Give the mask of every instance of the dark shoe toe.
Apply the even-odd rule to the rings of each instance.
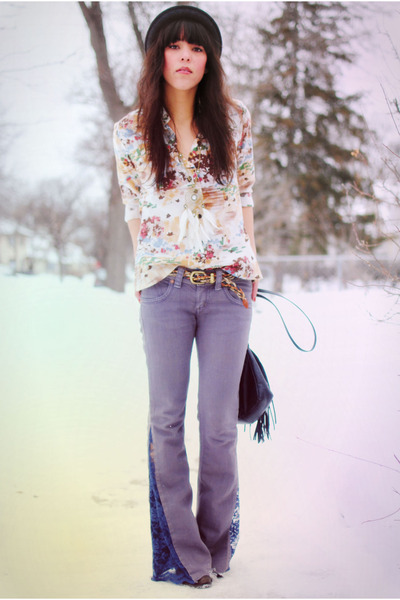
[[[198,589],[203,589],[211,587],[212,583],[212,579],[209,575],[205,575],[202,577],[196,582],[192,584],[185,583],[185,584]]]
[[[208,575],[206,575],[202,577],[194,584],[194,587],[199,588],[207,588],[211,586],[212,584],[212,578]]]

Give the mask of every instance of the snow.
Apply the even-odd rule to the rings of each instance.
[[[400,360],[400,327],[386,316],[397,313],[393,298],[379,288],[355,287],[340,291],[291,292],[287,295],[304,309],[316,326],[319,341],[313,353],[302,354],[291,345],[273,308],[260,299],[255,309],[250,343],[265,365],[275,397],[277,424],[270,441],[259,445],[239,426],[239,453],[241,497],[241,538],[229,572],[208,590],[194,590],[151,581],[151,548],[147,494],[147,383],[136,301],[130,286],[124,295],[93,286],[93,279],[58,281],[57,276],[0,276],[1,313],[0,480],[0,597],[57,598],[229,598],[400,597],[400,461]],[[187,440],[192,479],[195,486],[198,443],[196,421],[196,355],[188,399]],[[296,340],[306,347],[312,336],[305,320],[281,300],[277,301]]]

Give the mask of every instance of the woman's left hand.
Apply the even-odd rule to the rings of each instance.
[[[257,293],[258,289],[258,284],[259,286],[258,280],[254,280],[253,282],[252,280],[252,293],[251,297],[253,302],[257,301],[256,300]]]

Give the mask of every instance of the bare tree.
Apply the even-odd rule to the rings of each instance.
[[[87,257],[94,257],[101,266],[106,265],[107,251],[107,210],[91,205],[86,205],[83,210],[77,221],[78,228],[74,235],[74,242],[82,248]]]
[[[122,99],[122,92],[119,88],[115,72],[112,68],[110,54],[106,37],[104,19],[101,2],[78,2],[79,6],[90,32],[90,40],[96,59],[98,80],[110,122],[110,140],[111,138],[111,125],[120,119],[133,108],[134,100],[128,104]],[[107,280],[106,285],[116,291],[123,291],[125,283],[125,271],[128,243],[128,231],[124,221],[124,210],[121,200],[118,182],[113,157],[111,157],[109,166],[110,176],[110,183],[108,217],[107,255],[106,260]],[[137,46],[142,56],[144,55],[144,37],[139,22],[138,11],[143,10],[142,2],[129,2],[125,5],[132,25],[132,29]]]
[[[6,169],[5,160],[16,134],[15,128],[11,127],[7,122],[0,121],[0,219],[6,219],[10,218],[15,207],[15,191],[16,187],[13,175]],[[0,105],[0,111],[4,113],[4,108]]]
[[[59,271],[61,281],[65,272],[64,262],[67,243],[73,241],[81,224],[77,205],[82,205],[82,189],[70,182],[64,182],[57,179],[43,181],[26,202],[18,205],[19,213],[14,216],[19,220],[41,236],[50,240],[58,255]]]
[[[366,199],[375,201],[378,213],[386,215],[380,218],[380,236],[379,243],[373,243],[360,233],[354,224],[354,230],[357,243],[356,247],[360,258],[367,264],[375,278],[383,282],[384,288],[399,299],[400,295],[400,173],[400,150],[396,151],[382,143],[382,168],[379,200],[374,192]],[[398,103],[395,99],[392,104],[397,114],[393,113],[390,104],[389,108],[394,122],[396,125],[396,115],[400,123],[400,109]],[[390,250],[391,258],[385,259],[380,256],[376,249],[383,244],[387,245],[385,249]],[[356,191],[361,194],[361,190],[354,184]]]
[[[400,295],[400,104],[398,91],[400,78],[393,76],[390,85],[393,91],[389,93],[382,84],[381,88],[388,108],[388,118],[391,122],[392,128],[384,132],[387,136],[392,132],[395,141],[387,143],[380,138],[376,143],[381,160],[381,169],[374,186],[374,190],[367,200],[376,202],[377,207],[377,214],[380,214],[380,242],[385,248],[390,256],[389,260],[384,260],[377,251],[379,244],[373,243],[354,226],[359,256],[369,267],[373,275],[382,282],[385,289],[395,297],[398,302]],[[400,53],[393,40],[388,36],[396,63],[400,63]],[[364,160],[364,156],[358,150],[355,155],[358,160]],[[356,191],[360,192],[355,182]],[[379,189],[379,200],[376,190]]]

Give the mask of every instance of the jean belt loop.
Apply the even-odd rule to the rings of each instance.
[[[221,285],[222,281],[223,273],[222,269],[217,269],[216,273],[216,277],[215,290],[217,291],[221,289]]]
[[[182,284],[182,280],[184,275],[185,270],[184,267],[178,267],[175,279],[174,287],[177,288],[181,288]]]

